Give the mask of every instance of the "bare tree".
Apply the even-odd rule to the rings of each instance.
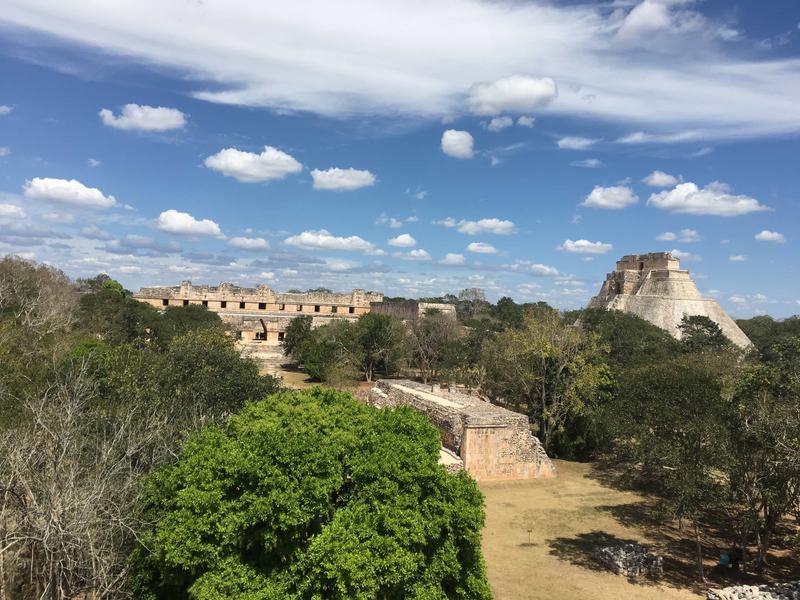
[[[0,316],[12,319],[17,325],[25,328],[38,338],[54,333],[68,330],[74,321],[77,304],[77,290],[67,276],[61,271],[45,265],[37,265],[16,257],[5,257],[0,262]]]
[[[167,420],[135,408],[106,412],[92,405],[95,398],[94,385],[84,365],[79,365],[74,371],[39,397],[26,402],[31,424],[0,434],[0,599],[20,596],[54,600],[85,598],[95,600],[125,597],[126,559],[139,527],[133,507],[144,476],[152,466],[161,462],[165,451],[160,444]]]

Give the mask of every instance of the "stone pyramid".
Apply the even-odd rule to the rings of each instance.
[[[589,308],[602,308],[610,310],[619,310],[634,314],[667,331],[676,338],[680,337],[679,324],[684,316],[702,315],[708,317],[719,325],[723,333],[736,345],[743,348],[752,344],[744,333],[715,300],[702,297],[688,270],[682,270],[678,259],[668,252],[658,252],[638,255],[626,255],[616,263],[615,271],[608,273],[597,296],[590,299]]]

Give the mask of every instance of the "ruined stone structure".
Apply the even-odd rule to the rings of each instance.
[[[409,406],[426,415],[440,432],[442,445],[461,459],[464,468],[475,480],[516,480],[553,477],[555,469],[539,440],[531,433],[527,417],[492,404],[474,395],[444,390],[436,386],[425,385],[407,380],[378,380],[370,395],[370,403],[380,407]]]
[[[158,308],[173,306],[202,305],[219,314],[223,321],[239,328],[244,342],[262,342],[276,346],[282,341],[285,330],[291,320],[300,315],[313,316],[313,325],[317,326],[335,318],[355,319],[370,311],[370,304],[383,301],[383,294],[356,289],[349,293],[277,293],[264,284],[253,288],[240,287],[227,283],[222,283],[218,286],[193,286],[190,281],[183,281],[180,286],[166,287],[145,287],[133,296],[137,299]]]
[[[684,315],[690,316],[699,315],[708,317],[719,325],[723,333],[736,345],[744,348],[752,344],[738,326],[714,299],[702,297],[688,270],[682,270],[678,259],[668,252],[659,252],[639,255],[626,255],[616,263],[615,271],[608,273],[599,293],[589,301],[589,308],[601,308],[632,313],[665,330],[676,338],[680,337],[679,326]]]
[[[405,321],[412,321],[418,319],[434,312],[438,312],[452,319],[457,319],[456,310],[454,304],[424,302],[413,300],[406,300],[402,301],[378,302],[371,302],[370,311],[395,316]]]

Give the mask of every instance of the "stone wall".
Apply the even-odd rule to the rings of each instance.
[[[370,395],[370,401],[373,405],[384,407],[409,406],[426,415],[440,432],[442,445],[460,457],[467,472],[477,480],[513,480],[551,477],[555,475],[555,468],[537,438],[531,434],[527,417],[492,404],[474,395],[450,391],[406,380],[379,380]]]
[[[397,317],[405,321],[410,321],[415,320],[434,311],[441,313],[454,319],[457,318],[455,306],[451,304],[441,303],[422,302],[414,300],[406,300],[402,301],[380,302],[372,302],[370,306],[370,311],[381,314],[385,314]]]

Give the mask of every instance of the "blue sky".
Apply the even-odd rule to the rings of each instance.
[[[703,292],[717,298],[735,317],[766,313],[781,317],[800,312],[798,153],[800,146],[800,9],[797,1],[743,2],[672,0],[593,2],[338,2],[273,3],[155,0],[95,4],[46,0],[0,0],[0,254],[13,253],[54,264],[74,277],[106,272],[130,287],[177,282],[267,284],[279,290],[325,286],[341,290],[359,287],[405,296],[436,295],[476,286],[493,299],[507,294],[519,301],[544,300],[564,309],[583,306],[622,254],[675,249]]]

